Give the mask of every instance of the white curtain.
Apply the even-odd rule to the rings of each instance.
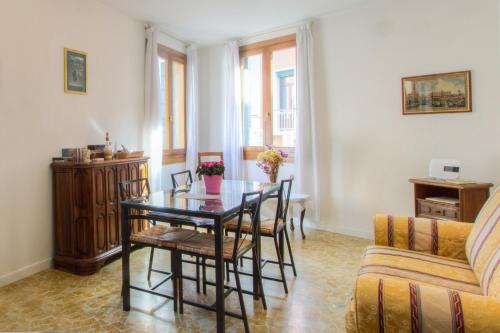
[[[198,138],[198,51],[195,46],[189,45],[186,50],[187,52],[187,67],[186,71],[187,87],[187,103],[186,107],[187,129],[186,169],[193,171],[195,170],[198,162],[199,139]]]
[[[313,37],[311,31],[311,23],[306,23],[299,26],[296,37],[297,49],[297,112],[295,158],[294,166],[295,170],[294,192],[307,194],[311,196],[311,200],[313,207],[313,216],[316,221],[319,220],[319,195],[318,191],[319,179],[317,160],[315,119],[314,100],[313,74],[314,69],[313,58]]]
[[[153,28],[146,28],[146,35],[145,78],[145,107],[143,137],[143,147],[146,155],[150,157],[149,166],[149,171],[151,191],[158,191],[162,189],[162,164],[163,142],[163,133],[162,116],[160,108],[160,73],[158,57],[157,34]]]
[[[242,157],[242,132],[241,109],[241,87],[240,76],[239,53],[239,48],[236,41],[232,41],[225,44],[224,59],[224,70],[223,74],[224,84],[224,106],[223,139],[223,145],[224,161],[226,168],[225,175],[226,179],[243,179]]]

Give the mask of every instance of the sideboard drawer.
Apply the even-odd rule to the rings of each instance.
[[[453,205],[442,204],[427,200],[423,199],[417,199],[418,204],[417,207],[417,217],[423,217],[441,219],[451,220],[458,221],[458,207]]]

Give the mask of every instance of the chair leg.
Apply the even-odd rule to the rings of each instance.
[[[206,275],[206,259],[204,258],[202,258],[202,278],[203,290],[203,294],[207,295],[206,294],[207,292]]]
[[[150,281],[151,277],[152,270],[152,266],[154,255],[154,247],[151,247],[149,262],[148,271],[147,280]]]
[[[200,293],[200,264],[199,259],[200,259],[197,255],[196,258],[196,287],[197,293]]]
[[[243,321],[244,323],[245,333],[249,333],[249,329],[247,317],[244,302],[243,295],[241,287],[237,264],[236,260],[233,264],[234,273],[237,289],[240,305],[242,316]]]
[[[260,293],[261,299],[262,297],[262,302],[264,310],[267,310],[267,302],[266,302],[264,290],[263,285],[261,267],[258,271],[257,269],[259,287]],[[252,250],[252,252],[253,260],[257,260],[257,254],[255,246]]]
[[[275,247],[278,259],[279,266],[281,274],[283,284],[284,288],[286,294],[288,294],[288,290],[287,286],[286,279],[284,271],[283,259],[281,255],[277,237],[277,235],[275,235],[274,239]]]
[[[171,268],[173,276],[172,279],[173,287],[174,307],[174,312],[178,312],[178,306],[177,308],[178,302],[178,293],[177,288],[178,284],[177,263],[177,254],[175,251],[171,251],[170,256],[171,254]]]
[[[179,254],[177,258],[177,270],[179,278],[178,281],[178,292],[179,310],[180,314],[183,314],[183,281],[182,262],[182,254],[179,253]]]
[[[293,257],[291,246],[288,233],[286,227],[284,229],[285,237],[288,249],[290,259],[293,271],[295,277],[297,276],[296,269]]]

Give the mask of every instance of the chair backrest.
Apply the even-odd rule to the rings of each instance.
[[[256,241],[257,239],[255,235],[258,220],[260,216],[260,211],[262,200],[262,190],[258,191],[250,192],[243,193],[239,212],[238,217],[237,227],[235,233],[235,239],[233,251],[233,259],[235,259],[241,246],[243,242],[238,241],[241,239],[245,240],[248,235],[250,234],[252,238],[252,244],[256,246]],[[245,214],[250,214],[250,228],[251,232],[243,232],[241,226],[242,228],[243,219]]]
[[[292,185],[294,178],[292,174],[289,179],[282,180],[281,183],[280,188],[278,192],[278,200],[276,213],[274,227],[274,233],[276,233],[277,229],[280,219],[286,222],[287,214],[289,206],[289,202],[290,198]]]
[[[192,175],[190,170],[186,170],[184,171],[183,171],[171,174],[172,185],[175,190],[179,186],[183,185],[187,186],[192,184],[193,180]]]
[[[490,197],[484,205],[476,218],[474,225],[466,241],[466,252],[467,258],[476,276],[485,295],[490,295],[500,298],[500,186]]]
[[[148,178],[140,178],[133,180],[123,181],[119,183],[121,200],[127,200],[139,197],[143,197],[147,196],[151,193]]]
[[[198,164],[205,161],[211,161],[216,162],[223,161],[223,152],[199,152],[198,155]]]

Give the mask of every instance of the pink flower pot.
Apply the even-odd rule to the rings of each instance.
[[[221,185],[222,181],[222,175],[213,175],[211,176],[207,175],[203,175],[205,185],[206,193],[209,194],[220,194]]]

